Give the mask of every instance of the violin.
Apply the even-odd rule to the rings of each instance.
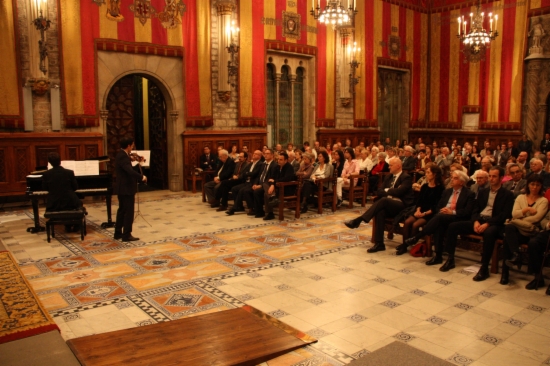
[[[129,156],[131,160],[131,161],[144,162],[147,160],[142,156],[141,156],[136,153],[130,153]]]

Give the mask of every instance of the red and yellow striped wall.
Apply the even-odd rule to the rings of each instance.
[[[240,0],[239,4],[240,20],[240,42],[241,46],[239,72],[239,124],[243,126],[265,126],[266,112],[265,76],[267,44],[271,48],[317,56],[317,68],[316,73],[317,87],[316,120],[329,121],[334,125],[335,112],[335,35],[332,28],[317,24],[317,22],[309,13],[312,1],[306,0],[295,1],[277,0],[270,1]],[[283,12],[295,13],[300,15],[301,31],[299,40],[283,36]],[[306,26],[316,28],[318,32],[307,32]],[[327,0],[321,0],[321,7],[325,6]],[[275,18],[277,22],[267,21]],[[313,48],[317,47],[316,55]]]
[[[426,120],[426,86],[427,74],[426,67],[428,48],[427,42],[428,32],[428,14],[420,9],[413,10],[404,0],[402,6],[393,4],[387,1],[375,0],[373,1],[358,1],[357,6],[356,30],[355,34],[357,46],[361,48],[360,67],[358,71],[359,83],[356,87],[356,99],[355,115],[356,125],[371,126],[377,126],[377,74],[378,58],[384,58],[411,63],[412,67],[411,78],[411,121]],[[389,36],[399,37],[401,49],[399,56],[392,56],[389,51]]]
[[[0,48],[2,54],[0,57],[0,83],[0,127],[5,128],[12,128],[19,129],[24,127],[22,115],[22,105],[21,86],[19,80],[20,73],[18,67],[19,63],[16,28],[17,28],[17,21],[16,0],[5,0],[0,2],[0,41]]]
[[[469,6],[450,11],[448,10],[432,14],[430,50],[431,54],[430,97],[430,121],[461,123],[463,106],[480,106],[481,112],[480,121],[484,124],[499,123],[514,124],[518,129],[521,121],[521,98],[523,74],[523,60],[525,56],[525,34],[527,23],[528,2],[519,2],[515,0],[503,0],[481,5],[486,14],[490,12],[498,15],[498,29],[499,35],[486,53],[486,60],[478,63],[464,62],[464,57],[461,52],[462,46],[457,38],[458,28],[457,17],[462,16],[469,21],[469,13],[475,11],[475,6]]]
[[[96,125],[98,121],[96,116],[99,108],[96,94],[97,86],[94,61],[95,57],[94,44],[97,39],[109,39],[134,43],[184,47],[185,83],[187,120],[212,120],[210,42],[210,1],[186,0],[187,10],[181,18],[181,22],[176,29],[164,29],[157,18],[148,19],[144,25],[135,17],[127,2],[121,4],[121,13],[124,17],[124,21],[116,22],[106,18],[107,4],[99,6],[90,1],[59,0],[60,35],[61,44],[64,103],[67,125],[72,127]],[[151,0],[151,4],[159,13],[167,3],[163,0]]]

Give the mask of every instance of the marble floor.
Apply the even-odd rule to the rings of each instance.
[[[395,256],[393,248],[401,239],[400,235],[387,242],[388,251],[368,255],[372,226],[363,224],[358,230],[349,230],[342,222],[365,211],[360,207],[318,214],[311,211],[296,221],[288,210],[284,221],[264,221],[240,214],[229,217],[210,208],[201,201],[200,194],[161,192],[143,193],[140,198],[141,215],[135,222],[133,235],[141,238],[139,242],[125,243],[112,239],[113,229],[102,230],[100,224],[106,220],[106,207],[99,201],[85,202],[88,209],[88,236],[81,242],[78,234],[66,233],[60,228],[55,239],[47,243],[45,233],[32,234],[25,232],[32,224],[30,207],[0,208],[0,241],[14,255],[35,291],[60,328],[65,339],[139,326],[227,309],[249,304],[316,338],[319,342],[265,363],[269,365],[342,365],[397,340],[459,365],[550,365],[550,296],[545,296],[544,290],[526,291],[523,286],[532,278],[520,272],[513,272],[511,285],[501,286],[496,275],[481,283],[472,281],[479,253],[461,252],[456,269],[446,273],[424,265],[425,260],[407,255]]]

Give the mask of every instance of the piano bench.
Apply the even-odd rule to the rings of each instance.
[[[61,211],[55,211],[47,212],[43,215],[46,219],[46,228],[47,238],[48,244],[50,241],[50,236],[55,238],[54,226],[57,224],[64,225],[80,225],[81,240],[84,240],[84,236],[86,235],[86,216],[87,212],[83,209],[77,209],[79,210]]]

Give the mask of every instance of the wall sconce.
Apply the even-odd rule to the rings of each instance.
[[[235,26],[235,21],[232,21],[231,27],[229,28],[230,36],[230,44],[226,48],[228,52],[231,56],[228,62],[228,77],[234,77],[235,82],[227,81],[234,89],[237,85],[238,73],[238,57],[239,47],[237,43],[239,31],[239,28]]]
[[[228,102],[231,98],[231,88],[232,84],[230,80],[230,74],[233,73],[237,74],[237,70],[230,67],[236,65],[232,63],[234,60],[235,54],[230,52],[224,52],[224,50],[229,50],[233,44],[232,39],[232,28],[234,28],[234,24],[231,19],[236,6],[231,0],[222,0],[217,2],[218,26],[219,51],[218,54],[219,57],[218,62],[218,96],[221,101]],[[238,52],[238,46],[236,52]]]
[[[48,0],[33,0],[33,17],[34,19],[32,23],[35,27],[40,33],[41,38],[38,42],[39,46],[40,66],[39,67],[45,76],[47,72],[46,63],[46,58],[48,55],[48,53],[45,42],[45,33],[50,27],[51,21],[47,19],[48,9]]]
[[[355,85],[357,85],[359,81],[360,76],[356,76],[356,71],[360,64],[358,61],[358,59],[360,56],[361,49],[357,47],[356,42],[354,42],[353,47],[349,47],[351,55],[351,57],[350,68],[351,68],[349,76],[349,82],[350,92],[351,94],[355,94]]]

